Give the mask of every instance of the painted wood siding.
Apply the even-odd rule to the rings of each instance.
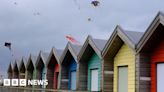
[[[56,63],[54,69],[54,73],[53,84],[53,88],[56,89],[58,88],[58,82],[59,70],[60,66],[59,68],[59,64]]]
[[[37,73],[36,67],[33,71],[33,79],[37,79],[37,75],[36,77]],[[33,85],[32,88],[35,88],[35,85]]]
[[[149,81],[150,77],[150,58],[149,54],[145,53],[140,53],[136,55],[136,92],[150,92],[150,79]]]
[[[27,71],[25,69],[25,72],[20,72],[19,74],[19,78],[22,79],[27,79]]]
[[[37,70],[35,69],[34,68],[33,75],[33,79],[36,79],[36,74]]]
[[[157,92],[157,80],[156,82],[157,78],[157,63],[164,63],[164,38],[158,45],[152,53],[151,58],[151,92]]]
[[[28,69],[26,74],[27,76],[27,80],[32,80],[33,78],[33,69],[29,70]],[[32,85],[27,85],[28,87],[32,87]]]
[[[68,71],[69,75],[68,73],[69,78],[68,87],[70,90],[76,90],[74,89],[70,89],[72,88],[71,85],[72,87],[71,82],[71,78],[72,80],[71,76],[71,72],[74,72],[72,71],[76,72],[77,65],[75,59],[74,61],[73,57],[69,65],[68,69],[69,73]],[[76,81],[76,78],[73,80]]]
[[[97,54],[95,53],[94,53],[88,62],[88,89],[90,92],[91,88],[91,70],[94,69],[98,69],[98,89],[100,92],[101,88],[101,74],[102,76],[101,71],[101,61]]]
[[[128,66],[128,92],[135,92],[135,53],[126,45],[124,43],[114,58],[114,92],[118,92],[118,85],[117,87],[118,83],[118,67],[121,66]]]
[[[10,79],[14,78],[11,76],[13,75],[12,72],[8,72],[8,78]]]
[[[47,74],[47,69],[45,65],[44,66],[41,73],[42,73],[41,76],[42,74],[41,79],[42,80],[48,79],[46,78]],[[46,86],[44,85],[42,85],[42,88],[46,88]]]
[[[113,59],[106,58],[104,59],[103,60],[102,64],[103,62],[102,66],[103,64],[102,69],[102,75],[103,73],[102,78],[103,76],[102,80],[103,78],[102,83],[102,91],[105,92],[113,92],[113,75],[114,77],[113,72],[114,68],[112,67],[114,67],[113,63]]]
[[[41,73],[42,73],[42,79],[41,77],[42,80],[46,79],[47,70],[45,66],[44,64],[44,66]]]

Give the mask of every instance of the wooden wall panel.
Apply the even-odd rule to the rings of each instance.
[[[164,39],[162,39],[160,43],[159,41],[159,45],[158,43],[157,46],[152,53],[151,58],[151,92],[157,92],[157,64],[160,63],[164,63]]]
[[[128,66],[128,92],[135,92],[135,54],[128,46],[124,44],[123,46],[122,44],[122,46],[114,58],[114,92],[118,92],[117,88],[118,90],[118,67],[123,66]]]
[[[98,69],[98,89],[100,92],[101,88],[101,80],[102,76],[101,69],[101,61],[97,54],[95,53],[94,53],[88,62],[88,81],[87,86],[88,84],[88,89],[90,92],[91,88],[91,69]]]

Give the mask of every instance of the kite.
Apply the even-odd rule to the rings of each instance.
[[[68,35],[67,34],[66,39],[73,44],[78,45],[80,45],[80,43],[74,38],[70,35]]]
[[[96,7],[100,4],[100,2],[96,0],[95,0],[91,2],[92,5]]]
[[[38,12],[35,12],[34,15],[35,16],[37,16],[42,15]]]
[[[17,2],[14,2],[15,5],[17,5]]]
[[[5,42],[4,46],[8,48],[9,48],[10,52],[11,50],[11,43],[9,42]]]
[[[4,46],[8,48],[11,52],[12,57],[14,57],[14,54],[11,47],[11,43],[10,42],[6,42],[5,41]]]
[[[88,18],[88,21],[91,21],[91,18]]]

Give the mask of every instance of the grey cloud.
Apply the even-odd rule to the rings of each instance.
[[[39,50],[43,50],[44,51],[49,52],[52,46],[54,46],[57,48],[64,48],[67,42],[64,35],[70,34],[82,43],[84,42],[88,34],[93,36],[95,38],[99,38],[108,39],[110,35],[113,31],[115,26],[119,23],[124,29],[144,31],[150,23],[155,15],[159,10],[164,11],[164,5],[163,7],[164,0],[122,0],[124,1],[116,0],[100,0],[100,6],[96,7],[96,8],[91,5],[89,0],[75,0],[78,2],[76,3],[72,0],[14,0],[18,3],[15,6],[13,0],[0,0],[0,40],[1,46],[0,53],[0,69],[5,71],[10,60],[10,53],[7,49],[2,46],[5,41],[10,41],[14,44],[12,45],[17,57],[26,56],[28,57],[29,53],[38,54]],[[39,11],[40,15],[35,16],[34,13],[38,13]],[[88,22],[87,18],[91,18],[91,22]],[[81,6],[79,11],[78,6]],[[1,66],[3,63],[6,66]],[[3,61],[8,63],[1,62]]]

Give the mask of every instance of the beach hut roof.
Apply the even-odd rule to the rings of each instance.
[[[78,60],[80,60],[82,57],[83,55],[85,58],[90,56],[88,55],[92,53],[91,47],[101,59],[102,56],[101,53],[107,41],[108,40],[100,39],[95,39],[93,38],[89,35],[86,40],[83,46],[82,47],[82,48],[78,56]]]
[[[24,65],[24,66],[26,70],[27,59],[25,57],[21,57],[23,58],[17,60],[17,63],[19,71],[20,71],[22,66]]]
[[[48,65],[52,56],[53,55],[54,55],[56,60],[57,60],[58,64],[62,63],[59,61],[61,60],[59,60],[62,54],[63,50],[59,49],[57,49],[54,47],[53,47],[48,57],[47,61],[47,65]]]
[[[26,67],[28,68],[30,63],[31,61],[35,69],[35,65],[37,58],[37,56],[30,54],[30,55],[27,61]]]
[[[108,40],[100,39],[93,39],[95,38],[92,39],[97,48],[101,51],[102,51],[107,41]]]
[[[72,47],[74,52],[76,55],[77,56],[80,51],[81,47],[82,46],[75,45],[70,43],[71,47]]]
[[[39,54],[38,58],[37,56],[36,66],[39,64],[40,60],[41,59],[42,59],[44,64],[46,65],[46,64],[48,57],[49,54],[45,52],[40,51]]]
[[[123,29],[118,25],[117,25],[114,31],[107,42],[102,52],[103,57],[108,56],[108,58],[111,57],[113,57],[117,52],[119,50],[123,43],[127,44],[131,49],[135,51],[136,50],[136,46],[139,41],[141,38],[143,34],[143,32],[129,31],[127,31]]]
[[[27,68],[26,65],[27,65],[27,61],[28,61],[26,57],[22,57],[22,58],[25,68]]]
[[[37,56],[31,55],[31,59],[34,66],[35,66],[35,64],[37,60]]]
[[[58,57],[60,58],[63,52],[63,50],[61,49],[56,49],[57,54],[58,52]]]
[[[139,32],[129,31],[124,31],[125,35],[127,35],[127,38],[128,36],[130,40],[135,44],[137,44],[144,33],[143,32]]]
[[[19,71],[21,66],[22,60],[22,58],[18,58],[20,59],[16,59],[16,63],[18,68]]]
[[[157,39],[158,41],[162,36],[163,38],[164,30],[163,32],[164,20],[164,13],[160,12],[158,12],[158,13],[154,19],[146,30],[144,34],[137,45],[137,52],[139,52],[143,50],[148,52],[152,50],[151,49],[150,47],[151,47],[157,43]]]
[[[13,63],[13,70],[14,72],[16,67],[17,68],[19,72],[19,66],[18,65],[20,64],[20,60],[16,59],[15,59]]]
[[[45,52],[41,52],[41,57],[44,63],[46,64],[47,58],[48,60],[48,56],[49,54]]]
[[[81,48],[82,47],[78,45],[74,45],[69,42],[68,42],[60,58],[61,63],[62,63],[64,59],[68,57],[68,56],[72,56],[75,60],[77,63],[77,56],[79,53]],[[69,52],[70,52],[71,55],[66,56],[68,55],[66,55],[68,51]]]
[[[13,61],[12,60],[9,64],[7,72],[12,72],[14,67]]]

